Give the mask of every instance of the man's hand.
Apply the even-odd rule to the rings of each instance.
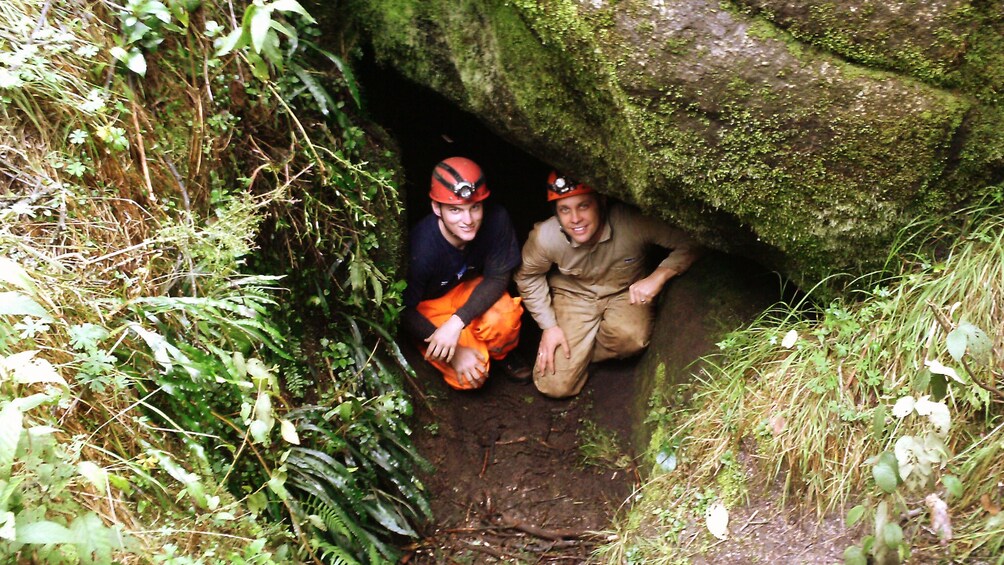
[[[556,369],[554,362],[554,358],[557,348],[561,347],[564,353],[566,359],[570,359],[570,348],[564,333],[560,326],[556,325],[543,331],[538,351],[535,367],[538,371],[554,374]]]
[[[477,350],[463,346],[456,347],[456,352],[450,365],[456,372],[460,382],[472,388],[479,388],[483,383],[485,379],[484,366],[485,359]]]
[[[437,360],[449,363],[452,361],[456,351],[460,334],[464,327],[463,321],[457,316],[453,315],[430,336],[424,340],[429,343],[425,355],[425,360]]]
[[[658,267],[648,276],[636,282],[629,287],[629,299],[631,304],[646,304],[652,302],[662,289],[666,282],[678,274],[675,270],[665,267]]]

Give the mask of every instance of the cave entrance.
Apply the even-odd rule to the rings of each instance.
[[[494,562],[512,559],[540,562],[567,560],[584,563],[603,538],[594,532],[606,529],[641,480],[636,454],[650,442],[644,423],[651,402],[679,402],[674,383],[689,379],[697,358],[714,350],[716,341],[729,329],[739,327],[779,300],[783,283],[776,274],[744,258],[710,252],[664,290],[649,351],[639,359],[605,362],[591,366],[589,379],[581,394],[569,400],[546,399],[532,385],[511,383],[501,374],[492,374],[482,390],[461,393],[450,389],[409,343],[401,344],[418,377],[411,390],[414,401],[413,439],[421,454],[433,464],[433,470],[420,476],[428,490],[436,520],[409,549],[410,563]],[[360,80],[371,117],[388,131],[397,145],[405,176],[403,190],[409,227],[431,212],[427,194],[432,167],[449,156],[469,157],[482,166],[495,203],[507,207],[522,245],[534,224],[552,214],[544,195],[544,180],[551,167],[497,136],[475,117],[458,109],[443,97],[369,61],[360,67]],[[532,361],[541,333],[529,314],[525,314],[518,353]]]
[[[430,494],[435,520],[423,533],[425,537],[410,548],[411,563],[478,562],[522,555],[546,556],[585,561],[599,540],[593,531],[605,529],[639,481],[629,443],[631,439],[632,380],[633,362],[607,363],[576,399],[557,401],[541,396],[531,384],[515,384],[494,370],[483,389],[471,392],[452,391],[410,344],[401,343],[419,378],[412,392],[415,408],[413,437],[420,452],[435,468],[421,477]],[[427,194],[432,168],[439,160],[456,155],[471,158],[483,168],[493,201],[509,210],[521,245],[534,224],[551,214],[545,198],[544,183],[550,167],[496,135],[474,117],[462,111],[438,95],[372,63],[363,65],[359,75],[370,116],[393,136],[405,172],[404,193],[409,228],[431,211]],[[525,313],[518,354],[532,361],[541,334],[532,318]]]

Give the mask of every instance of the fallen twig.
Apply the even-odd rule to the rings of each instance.
[[[751,515],[746,522],[737,532],[737,534],[741,534],[751,523],[755,519],[759,512],[759,509],[756,509]]]
[[[536,537],[543,539],[555,541],[579,540],[600,541],[609,541],[609,535],[598,532],[588,531],[552,530],[528,524],[504,515],[499,515],[497,521],[500,526],[507,528],[515,529]]]

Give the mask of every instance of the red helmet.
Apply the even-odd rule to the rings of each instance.
[[[595,192],[593,188],[588,185],[578,182],[568,177],[559,175],[556,171],[551,171],[547,180],[548,187],[547,198],[549,202],[560,199],[581,194],[587,194]]]
[[[451,157],[440,162],[435,166],[432,175],[429,197],[434,201],[447,204],[467,204],[482,201],[490,195],[481,168],[471,160],[463,157]]]

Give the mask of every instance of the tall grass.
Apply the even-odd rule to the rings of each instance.
[[[325,75],[308,67],[302,50],[311,47],[328,63],[342,61],[317,47],[306,16],[295,2],[259,5],[148,1],[110,2],[15,0],[0,4],[0,479],[0,561],[39,562],[378,562],[396,556],[391,533],[379,526],[388,519],[404,535],[413,534],[410,523],[428,516],[423,491],[409,470],[418,463],[400,419],[409,409],[392,366],[381,363],[397,300],[387,242],[372,229],[379,214],[391,233],[399,211],[391,171],[362,160],[363,150],[377,152],[336,98],[359,96],[348,72]],[[318,325],[328,346],[311,360],[298,347],[305,329],[290,322],[310,296],[323,302],[328,318]],[[343,470],[286,487],[286,478],[305,471],[290,454],[296,444],[349,460]],[[220,54],[215,39],[262,33],[238,19],[244,8],[268,14],[271,34]],[[324,521],[339,513],[335,500],[352,500],[351,522],[328,536]],[[321,405],[308,416],[294,411],[293,381]],[[330,383],[312,382],[309,361],[330,364]],[[330,503],[304,495],[296,486],[306,483],[328,491]],[[359,473],[351,461],[361,454],[374,458]],[[379,468],[385,453],[395,453],[394,469]],[[267,53],[252,48],[266,38]]]
[[[993,391],[1002,379],[1001,347],[1004,342],[1004,212],[991,186],[986,202],[947,218],[927,219],[906,231],[887,265],[894,271],[859,279],[855,295],[818,306],[809,299],[793,306],[779,305],[745,328],[727,335],[696,377],[692,407],[677,411],[674,419],[657,436],[670,438],[654,450],[677,444],[680,469],[655,476],[642,493],[643,501],[631,517],[658,532],[666,526],[639,516],[665,506],[679,488],[691,489],[685,499],[694,508],[697,485],[714,485],[726,453],[745,453],[754,463],[754,480],[766,490],[777,488],[786,502],[814,508],[820,518],[871,498],[877,491],[871,475],[876,455],[893,450],[896,439],[912,431],[910,425],[890,414],[893,404],[904,395],[944,397],[953,419],[946,442],[951,458],[937,469],[932,481],[950,474],[961,478],[965,492],[949,499],[956,530],[951,551],[968,557],[998,550],[1004,537],[1004,521],[987,512],[987,500],[998,501],[998,483],[1004,464],[999,456],[1003,395]],[[992,353],[985,363],[955,361],[945,344],[949,331],[965,321],[988,332],[992,340]],[[672,544],[652,544],[625,530],[623,540],[606,551],[621,558],[645,545],[648,558],[682,555]],[[938,540],[918,529],[910,530],[916,551],[936,544]],[[930,369],[933,360],[957,371],[957,380]],[[907,493],[903,503],[910,508],[923,507],[921,493]],[[926,485],[931,492],[940,489],[937,482]],[[688,515],[692,523],[700,524],[697,514]],[[949,497],[942,486],[939,495]]]

